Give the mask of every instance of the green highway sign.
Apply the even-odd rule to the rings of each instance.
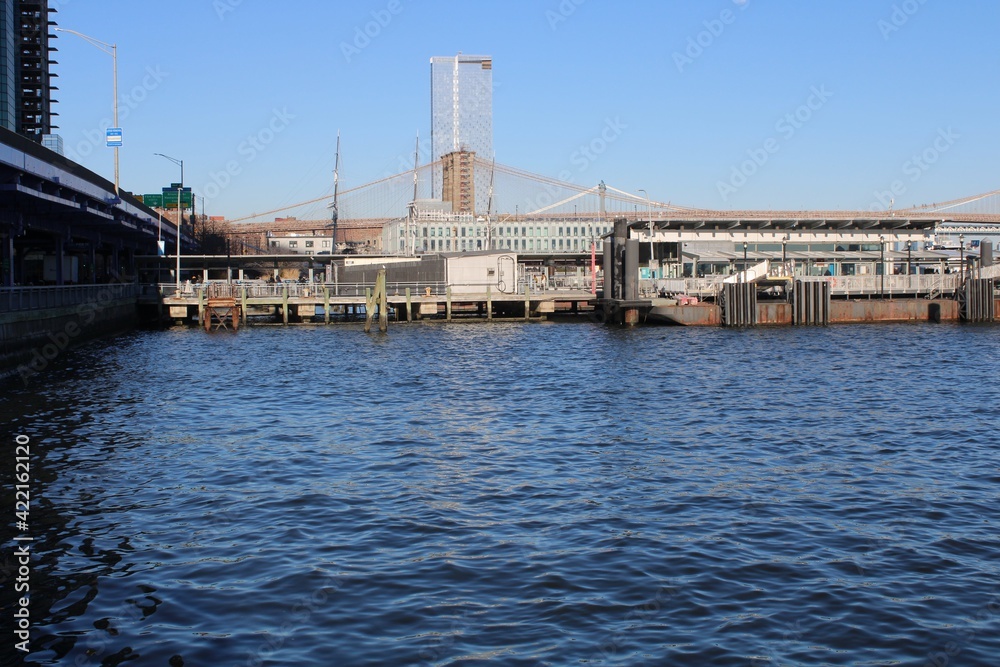
[[[178,190],[175,188],[162,188],[162,208],[177,208]],[[190,187],[184,187],[182,193],[181,204],[183,208],[192,208],[192,192]]]
[[[152,208],[163,208],[163,198],[161,194],[146,194],[141,197],[144,204]]]

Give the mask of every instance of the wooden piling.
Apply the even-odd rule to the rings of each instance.
[[[412,310],[411,293],[410,288],[405,288],[406,308],[406,321],[411,323],[412,319]]]
[[[452,289],[449,285],[446,289],[446,321],[451,321],[452,317]]]
[[[379,270],[376,281],[374,293],[370,288],[366,289],[366,308],[365,333],[370,333],[376,307],[378,308],[379,314],[379,331],[385,333],[388,327],[388,308],[386,288],[386,272],[384,268]]]
[[[488,284],[486,293],[487,297],[486,307],[487,311],[487,320],[491,321],[493,317],[492,298],[491,285]]]
[[[244,284],[241,288],[241,310],[240,317],[244,326],[246,325],[247,321],[247,288]]]

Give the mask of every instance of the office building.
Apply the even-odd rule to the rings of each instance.
[[[0,124],[41,144],[47,137],[46,145],[57,149],[62,143],[52,132],[53,105],[52,92],[58,89],[50,83],[53,76],[49,67],[55,63],[50,57],[50,53],[56,50],[49,43],[54,37],[48,30],[54,24],[49,15],[57,10],[48,6],[47,0],[7,0],[0,7]]]
[[[436,162],[453,153],[474,153],[483,160],[493,160],[492,101],[492,60],[489,56],[458,55],[431,58],[431,91],[432,159]],[[489,174],[481,169],[472,173],[474,185],[474,213],[486,213],[489,187]],[[434,173],[433,196],[445,198],[443,168],[437,168]],[[463,204],[453,210],[467,209]]]

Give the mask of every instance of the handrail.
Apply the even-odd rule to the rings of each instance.
[[[363,297],[373,286],[369,283],[305,283],[295,282],[269,283],[258,281],[211,281],[207,283],[182,283],[179,293],[181,297],[192,298],[203,296],[207,298],[243,298],[244,292],[248,299],[267,298],[283,298],[286,294],[290,298],[310,298],[324,295],[326,290],[331,298],[342,297]],[[426,296],[430,289],[430,296],[444,296],[450,287],[454,294],[485,293],[490,292],[497,297],[504,295],[523,295],[526,286],[532,294],[543,292],[575,292],[590,291],[593,280],[590,275],[572,279],[551,281],[543,283],[530,280],[526,283],[523,279],[500,287],[496,282],[484,283],[447,283],[439,281],[411,282],[388,282],[385,287],[390,298],[403,296],[408,288],[412,297]],[[148,289],[156,289],[162,298],[172,297],[178,293],[174,283],[142,286],[144,295]],[[599,278],[596,285],[601,289],[603,281]]]
[[[79,306],[90,303],[104,303],[116,300],[138,297],[139,285],[132,283],[111,283],[107,284],[59,286],[24,286],[0,288],[0,313],[20,312]]]

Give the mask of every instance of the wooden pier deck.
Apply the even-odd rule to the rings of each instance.
[[[172,285],[148,286],[139,297],[140,303],[162,306],[172,320],[205,322],[213,313],[209,310],[210,300],[232,299],[242,326],[259,317],[270,317],[285,324],[296,322],[317,322],[330,323],[363,318],[370,286],[287,283],[274,285],[227,283],[211,283],[183,287],[179,292]],[[541,290],[526,288],[520,293],[501,292],[489,286],[406,286],[388,285],[386,297],[390,318],[398,323],[424,320],[495,319],[543,320],[558,314],[586,314],[594,311],[596,299],[590,291],[568,289]]]

